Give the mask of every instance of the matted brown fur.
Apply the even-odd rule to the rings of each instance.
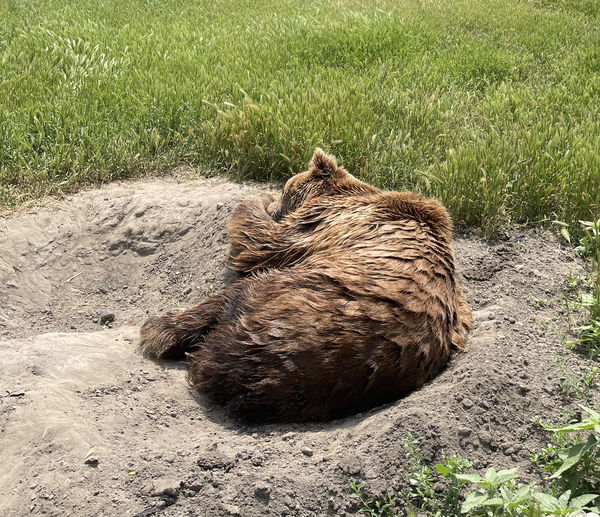
[[[229,223],[232,265],[244,277],[219,293],[187,311],[150,319],[141,329],[141,349],[152,357],[181,359],[189,352],[191,381],[194,388],[246,419],[292,421],[325,420],[390,401],[424,384],[446,364],[452,349],[463,349],[472,316],[455,277],[451,219],[440,203],[410,193],[384,192],[360,181],[336,164],[336,160],[319,149],[314,154],[308,171],[294,176],[286,184],[280,202],[267,195],[238,204]]]

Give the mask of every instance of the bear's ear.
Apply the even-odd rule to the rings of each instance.
[[[337,163],[335,157],[324,152],[321,148],[316,148],[309,165],[309,172],[323,179],[333,176],[338,169]]]

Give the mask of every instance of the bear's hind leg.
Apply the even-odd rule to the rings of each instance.
[[[143,325],[140,332],[139,346],[143,354],[155,358],[179,360],[184,358],[186,353],[217,323],[226,303],[226,290],[185,311],[176,313],[169,313],[165,315],[148,319]]]

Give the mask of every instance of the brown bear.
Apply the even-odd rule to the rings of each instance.
[[[232,265],[243,277],[227,288],[189,310],[148,320],[141,329],[141,350],[151,357],[181,359],[189,352],[189,375],[193,388],[249,421],[302,421],[331,419],[391,401],[422,385],[446,364],[452,349],[462,349],[471,323],[471,314],[456,278],[452,244],[452,225],[448,213],[440,203],[411,193],[382,191],[358,180],[337,164],[334,158],[317,148],[307,172],[297,174],[286,183],[280,202],[267,195],[241,202],[233,212],[229,225]]]

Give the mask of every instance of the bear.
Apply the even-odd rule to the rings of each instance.
[[[423,385],[445,366],[453,350],[463,349],[473,319],[457,279],[452,244],[452,224],[449,214],[439,202],[408,192],[383,191],[354,177],[330,155],[317,148],[306,171],[289,178],[278,201],[268,193],[239,203],[232,214],[228,225],[231,267],[240,275],[234,283],[189,310],[149,319],[141,328],[139,344],[144,355],[166,359],[189,359],[189,380],[192,388],[238,417],[250,422],[285,422],[328,421],[393,401]]]

